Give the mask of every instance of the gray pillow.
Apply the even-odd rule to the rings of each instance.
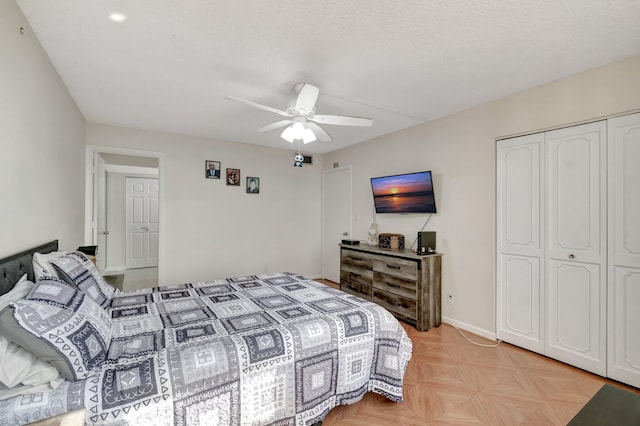
[[[59,279],[52,276],[42,276],[24,299],[29,300],[33,300],[45,303],[72,311],[76,311],[82,302],[84,294],[76,288]]]
[[[97,304],[106,309],[110,306],[111,300],[115,292],[115,288],[109,285],[100,274],[94,264],[82,252],[72,252],[65,256],[50,260],[63,280],[71,284],[76,286],[87,296],[94,300]]]
[[[0,384],[6,385],[4,390],[0,387],[0,400],[18,393],[13,392],[23,388],[17,384],[21,383],[25,385],[34,386],[46,385],[50,388],[49,384],[59,377],[59,373],[51,365],[41,360],[6,337],[5,333],[0,333],[0,369]],[[28,296],[35,284],[27,280],[25,274],[18,282],[11,291],[0,297],[0,316],[8,306],[12,311],[11,304]],[[0,325],[9,325],[16,323],[12,316],[9,320],[0,319]],[[12,388],[7,391],[6,386]]]
[[[40,300],[20,300],[0,312],[0,334],[31,352],[41,359],[50,363],[58,369],[63,377],[72,380],[83,379],[102,366],[106,359],[111,338],[111,320],[106,312],[89,297],[82,297],[81,302],[75,311],[59,304],[50,304]],[[71,299],[77,300],[73,295]]]
[[[70,367],[62,356],[56,351],[55,347],[40,339],[20,326],[14,317],[14,309],[11,305],[0,311],[0,334],[4,336],[10,341],[32,353],[40,359],[53,365],[60,373],[62,377],[68,378],[74,376]]]

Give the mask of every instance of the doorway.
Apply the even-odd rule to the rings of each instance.
[[[162,248],[163,172],[163,157],[161,153],[114,148],[87,146],[87,154],[85,236],[85,245],[98,245],[97,260],[98,269],[106,277],[120,277],[119,282],[124,281],[124,289],[129,290],[126,280],[131,276],[135,288],[158,286],[163,282]],[[127,231],[127,204],[127,182],[130,179],[148,180],[152,184],[149,188],[153,195],[146,198],[153,209],[148,210],[147,224],[139,227],[148,229],[146,236],[139,233],[134,236],[140,244],[128,248],[128,242],[132,241]],[[129,263],[131,249],[139,250],[146,246],[146,261]],[[140,277],[144,277],[144,282],[140,282]]]
[[[342,239],[351,238],[352,186],[352,173],[351,166],[329,169],[323,172],[322,207],[323,211],[322,250],[322,270],[323,278],[340,283],[340,250],[338,245]]]

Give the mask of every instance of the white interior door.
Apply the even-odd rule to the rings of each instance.
[[[158,266],[158,244],[159,222],[158,194],[159,190],[158,179],[148,178],[138,178],[126,177],[126,266],[129,269]]]
[[[609,377],[640,388],[640,113],[608,120],[609,163],[608,172],[609,215],[608,276],[609,289],[608,298],[608,334],[607,373]]]
[[[545,353],[549,356],[592,372],[602,375],[606,374],[606,202],[606,122],[597,122],[546,133],[547,195],[547,227],[546,276],[547,344]]]
[[[542,231],[544,218],[544,199],[541,195],[543,180],[543,162],[544,134],[535,134],[501,141],[497,147],[497,334],[500,339],[540,353],[544,352],[544,331],[542,302],[544,299],[542,281],[544,274],[544,235]]]
[[[340,250],[338,245],[342,239],[351,238],[351,213],[352,209],[351,190],[351,167],[343,167],[323,171],[323,216],[322,253],[322,269],[323,277],[336,283],[340,283]]]

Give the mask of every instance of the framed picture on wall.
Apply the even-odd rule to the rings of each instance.
[[[260,178],[256,177],[247,177],[246,180],[246,192],[249,193],[253,193],[258,194],[260,191]]]
[[[226,171],[226,184],[232,186],[240,186],[240,169],[227,168]]]
[[[221,162],[217,161],[210,160],[206,160],[205,163],[205,177],[209,179],[220,179]]]

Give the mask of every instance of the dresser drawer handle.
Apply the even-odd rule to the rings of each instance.
[[[384,283],[390,287],[395,288],[400,288],[400,285],[390,283],[386,282]]]
[[[351,275],[354,277],[361,277],[361,274],[359,274],[351,272]]]
[[[388,268],[393,269],[400,270],[401,268],[402,267],[398,266],[386,264],[386,265]]]

